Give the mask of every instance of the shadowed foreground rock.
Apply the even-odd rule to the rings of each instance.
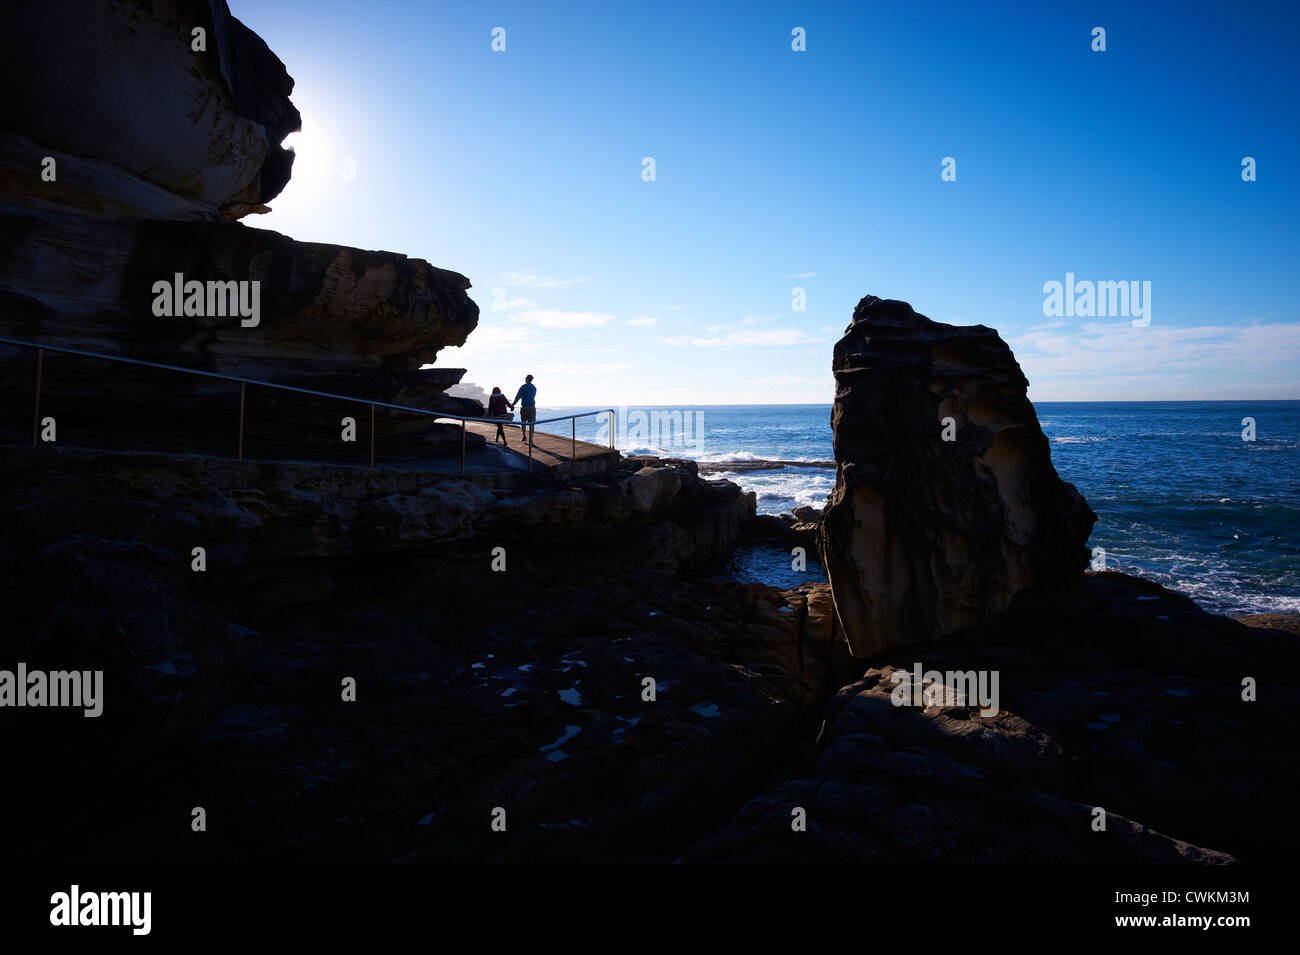
[[[710,576],[743,535],[755,502],[731,482],[701,480],[693,463],[639,459],[611,475],[503,492],[409,471],[17,448],[0,451],[7,482],[0,492],[0,599],[11,609],[0,658],[41,669],[104,668],[104,716],[89,721],[75,711],[0,709],[0,726],[24,783],[0,793],[7,815],[26,821],[7,843],[15,858],[166,861],[505,862],[1206,863],[1291,857],[1298,838],[1287,800],[1300,781],[1290,750],[1289,714],[1300,704],[1300,651],[1292,634],[1250,628],[1201,611],[1186,598],[1122,574],[1082,575],[1065,591],[1021,593],[993,624],[857,662],[832,631],[829,587],[818,584],[785,591]],[[894,707],[892,673],[922,669],[999,671],[999,713],[981,718],[967,700],[930,708]],[[508,810],[509,839],[488,827],[495,806]],[[209,810],[209,832],[188,830],[193,805]],[[207,571],[191,571],[194,542],[207,546]],[[1242,677],[1258,678],[1258,702],[1241,700]],[[1094,806],[1107,811],[1107,832],[1092,831]],[[340,699],[345,677],[356,679],[356,703]],[[806,810],[806,832],[791,830],[793,809]]]
[[[29,784],[0,794],[10,816],[28,821],[11,853],[91,860],[252,861],[259,859],[392,862],[665,861],[722,822],[784,765],[809,748],[829,692],[855,674],[831,644],[826,587],[791,593],[707,577],[738,541],[755,499],[727,481],[701,481],[692,462],[638,462],[628,470],[559,487],[498,493],[417,472],[64,451],[52,456],[15,448],[2,453],[11,481],[0,493],[0,516],[12,531],[0,543],[0,597],[16,611],[0,642],[0,658],[46,669],[93,665],[106,669],[104,716],[5,708],[0,726]],[[512,839],[497,839],[487,823],[493,806],[506,806]],[[191,572],[190,546],[199,539],[209,548],[207,572]],[[208,833],[188,830],[192,805],[208,808]],[[356,703],[341,700],[343,678],[356,679]],[[656,680],[654,700],[644,699],[646,677]]]
[[[958,327],[933,322],[902,302],[867,296],[858,303],[851,326],[835,347],[833,365],[837,386],[832,416],[837,479],[822,521],[821,550],[844,631],[856,655],[867,655],[891,646],[931,640],[985,621],[1003,609],[1020,590],[1060,585],[1081,573],[1087,561],[1086,542],[1096,517],[1072,485],[1062,482],[1051,462],[1049,446],[1026,394],[1027,382],[1012,354],[994,330],[982,326]],[[944,441],[945,424],[954,439]]]
[[[1119,573],[1087,574],[1061,592],[1020,594],[996,623],[923,647],[894,648],[876,657],[862,679],[841,689],[828,707],[815,761],[803,777],[775,784],[686,856],[690,862],[1147,864],[1290,859],[1300,841],[1300,830],[1290,804],[1300,776],[1291,752],[1289,713],[1300,703],[1300,644],[1287,632],[1254,629],[1200,610],[1187,597]],[[921,670],[998,672],[998,714],[983,718],[971,699],[942,700],[930,706],[895,706],[892,696],[919,663]],[[791,809],[806,809],[807,832],[791,832]],[[1243,700],[1242,679],[1257,680],[1257,700]],[[1093,829],[1095,806],[1106,811],[1106,831]]]

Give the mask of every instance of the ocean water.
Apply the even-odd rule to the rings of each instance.
[[[1104,548],[1108,567],[1152,579],[1191,596],[1205,609],[1223,613],[1300,611],[1300,401],[1209,401],[1205,402],[1042,402],[1035,405],[1058,472],[1082,491],[1099,518],[1088,546]],[[726,477],[755,492],[760,513],[780,513],[804,504],[820,506],[834,486],[835,469],[814,464],[833,460],[829,405],[714,406],[622,409],[615,436],[620,451],[692,458],[722,468],[708,477]],[[789,554],[766,547],[740,552],[731,569],[739,576],[785,586],[809,577],[791,572]],[[580,421],[578,437],[608,442],[607,415]],[[743,464],[763,460],[797,462],[782,468],[743,469]],[[1243,440],[1243,418],[1255,419],[1255,441]],[[584,409],[542,409],[541,417]],[[810,562],[811,577],[821,571]],[[567,423],[554,430],[569,433]]]

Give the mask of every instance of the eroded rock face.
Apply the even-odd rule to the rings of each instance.
[[[223,222],[87,221],[64,215],[27,215],[0,207],[0,256],[0,325],[6,335],[106,353],[326,390],[380,384],[381,401],[411,385],[420,364],[432,362],[441,346],[461,346],[477,323],[478,309],[465,292],[471,285],[465,276],[401,254],[295,241],[279,233]],[[178,272],[188,281],[259,281],[258,324],[245,327],[240,315],[154,316],[155,281],[172,281]],[[453,377],[440,368],[429,378],[445,387]],[[386,373],[391,381],[371,381],[374,371]]]
[[[832,419],[838,477],[823,518],[820,546],[844,631],[856,655],[869,655],[891,646],[935,639],[983,622],[1004,609],[1018,591],[1061,584],[1081,574],[1088,560],[1086,543],[1096,517],[1075,487],[1061,480],[1050,460],[1049,445],[1026,393],[1028,383],[1010,350],[994,330],[983,326],[957,327],[931,321],[903,302],[867,296],[856,306],[851,326],[835,348],[833,366],[837,387]]]
[[[277,233],[222,221],[88,220],[61,213],[25,213],[0,205],[0,336],[138,359],[453,414],[477,414],[478,405],[441,394],[464,374],[463,368],[419,368],[434,361],[441,347],[463,344],[479,318],[467,277],[400,254],[296,241]],[[230,382],[49,354],[43,380],[43,405],[83,446],[230,454],[238,413],[239,385]],[[338,440],[341,417],[351,415],[368,436],[368,407],[262,389],[249,395],[246,452],[261,456],[315,459],[361,445],[342,446]],[[173,281],[177,273],[187,281],[260,282],[258,324],[246,328],[240,315],[154,316],[154,282]],[[431,456],[441,428],[425,416],[382,411],[381,453],[410,459]],[[33,351],[0,347],[0,395],[9,407],[29,407],[33,383]],[[3,429],[0,440],[22,440]]]
[[[262,210],[289,180],[293,154],[280,145],[286,134],[300,128],[300,115],[289,99],[294,81],[263,40],[232,16],[224,0],[116,0],[94,4],[63,4],[34,0],[7,4],[1,49],[9,66],[4,111],[0,120],[0,195],[25,195],[48,208],[73,210],[89,216],[190,217],[238,217]],[[58,160],[58,178],[47,183],[40,178],[40,161],[47,155]],[[202,29],[204,50],[195,50],[194,29]]]
[[[279,144],[301,124],[284,64],[218,0],[115,0],[93,6],[30,2],[7,7],[0,51],[14,70],[0,117],[0,336],[156,362],[448,413],[479,414],[479,405],[443,394],[465,373],[459,368],[426,369],[443,347],[462,345],[479,320],[466,277],[402,254],[307,242],[225,221],[259,211],[288,183],[293,155]],[[239,385],[51,356],[42,385],[44,403],[85,444],[124,450],[148,448],[209,453],[214,439],[225,454]],[[282,392],[262,392],[250,409],[248,451],[265,456],[308,457],[338,451],[343,416],[368,426],[369,409],[309,405]],[[207,301],[198,314],[155,313],[159,283],[244,283],[247,306],[257,285],[257,315],[230,314],[233,300]],[[381,428],[395,457],[420,458],[454,436],[425,417],[400,413]],[[33,352],[0,347],[0,398],[14,408],[30,403],[34,380]],[[16,417],[0,424],[0,441],[19,440]],[[206,49],[195,50],[194,30],[202,30]]]

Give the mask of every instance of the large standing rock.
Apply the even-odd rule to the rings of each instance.
[[[1089,557],[1085,546],[1096,516],[1073,486],[1062,481],[1051,463],[1048,443],[1026,394],[1027,381],[1010,350],[994,330],[983,326],[957,327],[931,321],[903,302],[867,296],[856,306],[851,326],[835,347],[833,367],[837,385],[832,421],[838,476],[823,519],[820,544],[841,624],[855,655],[868,655],[894,645],[931,640],[982,622],[1003,609],[1018,591],[1057,585],[1082,573]],[[944,418],[951,418],[955,440],[943,441]]]

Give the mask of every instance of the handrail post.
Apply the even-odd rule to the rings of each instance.
[[[533,471],[532,470],[533,464],[533,444],[530,440],[528,443],[529,450],[528,467],[529,472]]]
[[[571,417],[571,461],[576,459],[576,416]]]
[[[39,426],[40,392],[41,391],[44,349],[38,349],[35,373],[34,402],[32,437],[32,442],[34,446],[38,444]]]
[[[461,453],[460,471],[461,475],[465,475],[466,432],[467,423],[463,418],[462,420]]]
[[[610,433],[609,446],[611,450],[614,449],[615,443],[614,439],[615,419],[615,413],[613,409],[610,409],[609,413],[610,427]]]
[[[371,402],[370,407],[370,467],[374,469],[375,463],[375,406]]]
[[[246,382],[241,381],[240,388],[239,423],[238,431],[237,460],[242,461],[243,457],[245,414]]]

